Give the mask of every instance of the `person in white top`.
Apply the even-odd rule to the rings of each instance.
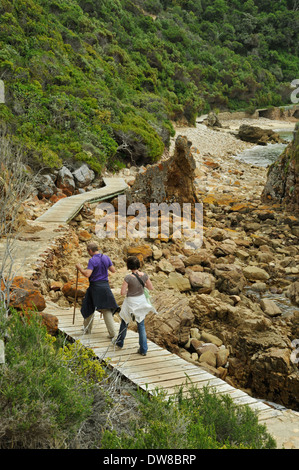
[[[146,315],[150,312],[156,313],[155,308],[148,302],[143,289],[153,290],[153,286],[147,274],[139,271],[140,265],[140,261],[136,256],[128,257],[127,266],[131,273],[125,276],[121,289],[121,295],[125,295],[126,297],[123,303],[119,314],[121,318],[121,323],[116,343],[119,348],[123,347],[128,325],[131,320],[136,320],[139,336],[139,348],[137,352],[142,355],[145,356],[147,352],[147,340],[144,320]]]

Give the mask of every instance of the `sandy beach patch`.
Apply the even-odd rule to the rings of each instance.
[[[261,118],[257,119],[251,119],[233,120],[223,121],[223,126],[228,126],[230,130],[236,131],[239,129],[240,125],[244,124],[259,127],[263,129],[270,129],[274,130],[279,129],[289,130],[291,131],[295,129],[296,120],[292,121],[282,120],[273,120],[265,118]]]
[[[221,157],[237,155],[246,149],[253,147],[255,144],[242,141],[235,135],[241,125],[245,124],[260,127],[264,129],[281,130],[294,130],[296,123],[291,121],[282,121],[272,120],[265,118],[257,119],[226,120],[222,122],[223,127],[214,129],[208,128],[205,124],[197,123],[195,127],[177,127],[175,137],[171,139],[171,143],[169,152],[170,156],[174,150],[175,140],[178,135],[184,135],[192,142],[192,146],[197,149],[198,155],[202,157],[212,157],[216,158]]]

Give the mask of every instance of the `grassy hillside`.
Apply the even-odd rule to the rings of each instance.
[[[240,109],[285,104],[289,102],[289,84],[297,76],[299,68],[298,49],[299,12],[295,0],[249,0],[245,2],[236,0],[0,0],[0,78],[5,82],[6,104],[0,104],[0,120],[23,146],[31,164],[37,167],[59,167],[63,163],[72,165],[77,161],[85,161],[99,173],[104,166],[117,167],[127,160],[136,163],[156,161],[168,144],[172,129],[171,121],[183,121],[193,124],[197,114],[214,109]]]

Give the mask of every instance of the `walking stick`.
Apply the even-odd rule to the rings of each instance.
[[[78,279],[78,274],[79,272],[77,268],[76,280],[76,284],[75,297],[74,307],[73,316],[73,325],[75,321],[75,313],[76,307],[77,295]]]

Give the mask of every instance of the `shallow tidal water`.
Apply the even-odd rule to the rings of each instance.
[[[287,144],[278,143],[280,144],[267,144],[266,146],[258,145],[246,150],[241,153],[236,155],[235,158],[240,161],[246,163],[251,164],[256,166],[267,167],[271,164],[277,160],[284,150],[286,148]],[[278,129],[273,130],[278,133],[284,139],[288,142],[291,142],[293,135],[293,131],[284,130]]]

